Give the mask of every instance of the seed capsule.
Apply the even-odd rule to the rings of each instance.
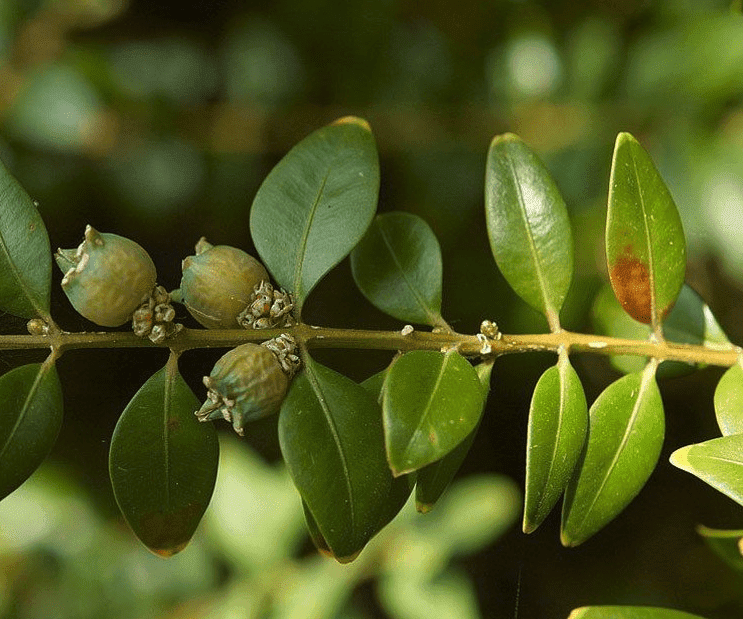
[[[185,258],[182,264],[183,274],[179,291],[173,291],[174,300],[180,298],[193,317],[202,325],[211,329],[232,329],[239,328],[238,317],[249,303],[254,289],[260,282],[269,280],[269,274],[260,262],[240,249],[224,245],[213,246],[202,237],[196,245],[196,255]]]
[[[247,422],[262,418],[278,411],[289,387],[289,378],[283,370],[277,356],[265,346],[251,343],[246,343],[228,352],[217,361],[209,376],[202,379],[208,390],[207,399],[196,414],[199,421],[204,421],[222,418],[232,423],[236,432],[242,437],[244,426]]]
[[[85,230],[83,243],[76,249],[58,249],[55,259],[59,267],[65,274],[60,284],[75,309],[86,318],[99,325],[109,327],[120,326],[129,320],[138,306],[147,299],[156,282],[156,269],[150,257],[142,247],[133,241],[115,234],[98,232],[88,225]]]

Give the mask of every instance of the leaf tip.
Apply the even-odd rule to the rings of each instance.
[[[690,446],[686,446],[680,448],[676,450],[670,455],[669,459],[670,463],[680,469],[685,470],[689,470],[688,453]]]
[[[568,532],[563,529],[560,533],[560,541],[563,547],[568,548],[572,548],[576,547],[585,541],[584,539],[576,538],[574,537]]]
[[[331,123],[331,126],[345,125],[348,124],[355,125],[360,127],[364,130],[371,133],[371,127],[367,121],[359,117],[349,115],[337,119]]]
[[[493,148],[501,144],[517,142],[521,142],[521,138],[514,133],[506,132],[508,133],[499,134],[494,136],[489,147]]]
[[[341,564],[347,564],[353,562],[361,553],[362,549],[359,550],[350,555],[346,556],[337,556],[333,555],[337,562]]]
[[[427,514],[432,511],[435,505],[434,503],[428,503],[424,502],[416,501],[416,511],[421,514]]]
[[[627,132],[619,132],[616,139],[615,144],[615,149],[626,144],[630,144],[637,143],[637,141],[631,133]]]
[[[152,553],[164,559],[170,558],[171,557],[185,549],[188,544],[190,540],[189,540],[177,545],[172,547],[164,548],[148,548]]]
[[[533,533],[539,526],[540,522],[535,522],[525,517],[522,523],[522,529],[523,533],[528,534]]]

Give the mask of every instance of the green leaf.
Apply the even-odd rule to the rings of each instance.
[[[431,511],[441,496],[452,481],[467,455],[476,437],[479,426],[479,422],[466,438],[451,451],[440,459],[424,467],[417,472],[416,495],[416,510],[424,514]],[[490,378],[493,366],[493,362],[483,362],[474,367],[478,374],[483,392],[483,408],[486,401],[490,385]]]
[[[326,556],[332,557],[333,555],[318,526],[309,508],[304,500],[302,500],[303,511],[308,532],[314,545],[319,552]]]
[[[654,469],[662,446],[664,431],[664,420],[662,400],[654,376],[655,364],[649,364],[644,371],[624,376],[607,387],[599,396],[591,407],[589,419],[589,430],[586,449],[566,490],[563,507],[561,540],[564,546],[577,546],[597,532],[622,511],[641,489]]]
[[[109,456],[109,471],[116,500],[124,516],[138,538],[153,552],[163,557],[169,557],[185,548],[195,531],[209,503],[216,481],[219,453],[216,431],[211,423],[199,423],[194,414],[201,404],[181,377],[174,362],[169,361],[166,367],[156,373],[142,386],[129,403],[117,423],[112,437]]]
[[[544,314],[553,330],[559,327],[559,313],[570,286],[573,272],[573,238],[566,207],[557,187],[543,163],[518,137],[512,134],[504,134],[493,139],[488,156],[485,185],[485,207],[488,233],[492,252],[502,274],[518,295],[534,308]]]
[[[654,607],[632,606],[595,606],[580,608],[573,610],[567,619],[704,619],[703,617],[676,610]]]
[[[383,434],[380,410],[374,399],[364,388],[306,356],[303,370],[294,380],[280,412],[278,426],[281,449],[294,483],[332,553],[341,563],[353,560],[377,531],[390,490],[392,478],[385,459]]]
[[[419,469],[443,457],[458,445],[474,430],[481,416],[483,403],[483,392],[477,372],[466,359],[453,350],[443,353],[428,351],[413,351],[398,357],[390,366],[384,387],[382,402],[387,457],[393,473],[399,475]]]
[[[48,236],[43,222],[34,203],[25,191],[0,161],[0,310],[25,318],[41,317],[49,322],[49,311],[51,280],[51,253]]]
[[[30,364],[13,369],[0,377],[0,399],[3,409],[0,419],[0,499],[4,498],[18,488],[36,470],[52,449],[61,427],[63,406],[61,385],[53,362],[48,361],[42,364]]]
[[[441,316],[442,278],[442,264],[440,247],[434,233],[422,218],[409,213],[395,212],[377,216],[363,238],[350,255],[353,276],[357,285],[366,298],[379,309],[400,320],[433,326],[444,326]]]
[[[381,404],[381,399],[382,391],[388,368],[384,368],[384,369],[367,378],[360,385],[365,389]]]
[[[664,337],[669,341],[685,344],[701,345],[718,349],[733,348],[709,307],[699,295],[689,286],[684,284],[674,306],[663,324]],[[596,333],[613,337],[637,340],[648,340],[652,332],[650,327],[631,318],[622,308],[609,285],[605,285],[597,294],[591,312]],[[641,357],[625,355],[611,356],[611,363],[618,370],[627,373],[642,371],[648,360]],[[683,375],[694,371],[694,367],[684,363],[665,361],[659,367],[658,376],[663,377]]]
[[[378,529],[380,530],[395,518],[404,506],[408,499],[416,482],[417,476],[415,472],[410,474],[394,477],[391,481],[391,485],[389,494],[384,506]],[[386,368],[371,376],[362,382],[361,386],[365,389],[381,404],[382,392],[388,368]]]
[[[375,142],[368,124],[360,118],[345,117],[313,133],[298,144],[274,167],[261,186],[253,203],[250,216],[250,227],[254,243],[265,265],[280,285],[294,294],[299,308],[311,290],[324,275],[347,255],[363,236],[375,213],[379,186],[379,170]]]
[[[565,352],[560,354],[557,365],[547,370],[538,381],[531,402],[527,438],[525,496],[523,530],[527,533],[534,531],[548,515],[566,488],[583,449],[588,425],[588,408],[582,385]]]
[[[713,529],[700,525],[696,527],[697,532],[702,536],[709,547],[731,568],[743,574],[743,530],[727,530]]]
[[[722,376],[716,388],[714,396],[714,405],[718,425],[723,435],[743,434],[743,368],[740,358],[737,363],[729,368]]]
[[[696,476],[738,503],[743,505],[743,434],[734,434],[683,447],[675,451],[671,455],[670,460],[673,465]]]
[[[610,182],[606,234],[606,251],[610,280],[616,296],[625,311],[636,320],[648,324],[657,329],[673,307],[683,284],[686,265],[685,239],[680,217],[670,194],[648,154],[629,133],[620,133],[616,139]]]

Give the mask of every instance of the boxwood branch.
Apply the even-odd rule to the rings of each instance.
[[[69,349],[103,348],[169,348],[178,353],[199,348],[229,348],[248,342],[261,342],[283,333],[289,333],[307,348],[334,348],[386,350],[395,351],[455,349],[467,357],[497,357],[501,355],[539,351],[558,352],[562,346],[571,353],[590,353],[608,356],[617,355],[631,355],[680,362],[728,367],[734,364],[743,350],[736,346],[714,348],[706,346],[673,343],[668,341],[634,340],[583,334],[562,330],[554,333],[519,335],[503,335],[499,338],[484,340],[480,337],[452,332],[410,331],[383,331],[331,328],[299,324],[288,328],[259,330],[222,330],[184,329],[175,338],[156,344],[127,332],[54,332],[49,335],[0,335],[0,350],[54,348],[60,354]]]

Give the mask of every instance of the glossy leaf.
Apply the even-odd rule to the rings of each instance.
[[[314,545],[319,552],[325,556],[332,557],[333,555],[319,528],[306,503],[302,500],[303,513],[304,513],[307,530]]]
[[[662,445],[664,433],[664,418],[662,401],[654,376],[654,366],[650,365],[642,372],[627,375],[608,386],[599,396],[590,409],[588,435],[586,449],[566,490],[563,507],[561,540],[564,546],[576,546],[595,534],[623,510],[642,488],[655,467]]]
[[[689,286],[684,284],[676,302],[663,324],[664,337],[669,341],[686,344],[703,345],[711,348],[722,349],[733,348],[709,307],[699,295]],[[603,287],[597,295],[592,308],[592,319],[597,333],[614,337],[639,340],[648,339],[652,331],[651,327],[632,319],[622,308],[609,285]],[[648,361],[642,357],[619,355],[611,357],[611,363],[618,370],[627,373],[641,371]],[[659,367],[658,376],[663,377],[687,374],[694,370],[693,366],[677,362],[664,361]]]
[[[580,608],[573,610],[567,619],[704,619],[703,617],[676,610],[663,608],[644,606],[595,606]]]
[[[0,377],[0,400],[2,407],[0,418],[0,499],[4,498],[18,488],[38,467],[50,452],[57,438],[62,423],[63,403],[61,387],[55,365],[48,361],[42,364],[30,364],[13,369]]]
[[[216,481],[219,453],[216,431],[211,423],[199,423],[194,414],[201,404],[180,376],[175,365],[169,362],[167,366],[153,375],[136,393],[118,420],[112,437],[109,456],[109,471],[116,500],[124,516],[138,538],[153,552],[164,557],[169,557],[183,549],[191,539],[209,503]]]
[[[442,286],[442,264],[440,247],[435,235],[423,219],[410,213],[394,212],[377,216],[363,238],[351,254],[351,264],[354,280],[365,297],[379,309],[400,320],[433,326],[442,325],[441,310]]]
[[[686,264],[685,240],[681,220],[671,195],[649,156],[639,143],[629,133],[620,133],[616,139],[610,182],[606,234],[606,251],[610,279],[615,295],[626,312],[636,320],[657,328],[669,313],[677,298],[684,280]]]
[[[281,450],[295,484],[315,521],[318,529],[336,560],[343,562],[352,560],[377,531],[391,487],[392,478],[385,459],[383,433],[379,406],[366,390],[349,379],[306,357],[304,370],[297,375],[282,406],[278,425]]]
[[[547,370],[538,381],[531,401],[527,437],[525,495],[523,530],[527,533],[534,531],[548,515],[563,493],[569,481],[583,449],[588,425],[588,408],[582,385],[566,354],[562,352],[557,365]]]
[[[673,465],[696,476],[743,506],[743,434],[734,434],[683,447],[675,451],[671,455],[670,460]]]
[[[743,434],[743,368],[740,358],[737,363],[729,368],[722,376],[716,388],[714,396],[714,405],[718,425],[723,435]]]
[[[48,236],[43,222],[34,203],[25,191],[0,161],[0,310],[25,318],[41,317],[49,321],[49,311],[51,280],[51,253]]]
[[[419,469],[445,456],[468,436],[476,426],[482,413],[483,393],[477,372],[466,359],[453,350],[443,353],[428,351],[413,351],[398,357],[390,367],[385,382],[382,400],[386,451],[390,467],[396,476]]]
[[[431,511],[438,500],[452,481],[467,455],[475,439],[479,426],[479,421],[477,425],[468,436],[450,452],[438,460],[420,469],[417,474],[416,493],[416,510],[424,514]],[[474,367],[479,377],[483,394],[483,408],[486,401],[490,386],[490,378],[492,371],[493,363],[483,362]]]
[[[363,119],[346,116],[313,133],[298,144],[274,167],[261,186],[253,202],[250,218],[250,227],[255,246],[265,265],[282,287],[293,293],[299,306],[321,278],[348,254],[363,236],[375,213],[379,186],[379,170],[375,143],[369,126]]]
[[[546,316],[551,327],[559,326],[558,316],[571,283],[573,271],[573,238],[566,207],[557,187],[543,163],[518,137],[512,134],[504,134],[493,138],[488,155],[485,185],[485,207],[488,233],[492,252],[500,270],[510,285],[523,300]]]
[[[408,474],[392,478],[389,494],[384,504],[378,530],[380,530],[395,518],[404,506],[408,499],[416,482],[417,476],[415,472]],[[361,386],[369,392],[381,406],[382,391],[388,368],[386,368],[371,376],[362,382]]]

